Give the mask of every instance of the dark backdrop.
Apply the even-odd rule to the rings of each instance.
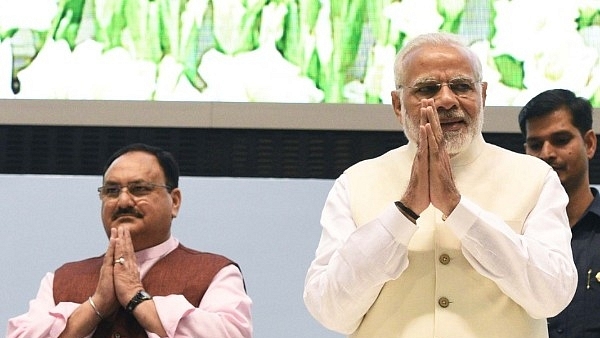
[[[347,167],[363,159],[374,157],[405,143],[406,139],[401,131],[342,131],[227,129],[109,127],[37,126],[22,126],[0,125],[0,174],[42,174],[101,175],[104,162],[115,150],[128,143],[143,142],[161,147],[172,152],[180,163],[181,175],[191,176],[306,178],[334,179]],[[519,133],[484,133],[484,138],[489,142],[514,151],[523,152],[523,139]],[[591,184],[600,184],[600,151],[590,163]]]

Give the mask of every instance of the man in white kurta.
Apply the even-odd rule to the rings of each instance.
[[[321,220],[323,231],[319,245],[306,277],[304,299],[309,312],[327,328],[354,337],[375,337],[512,338],[517,337],[538,338],[547,337],[546,318],[560,312],[573,296],[577,279],[570,248],[570,232],[565,209],[568,199],[554,171],[541,161],[488,144],[483,139],[478,118],[482,118],[486,85],[480,82],[481,66],[463,45],[444,35],[432,34],[415,43],[399,57],[396,70],[398,90],[393,92],[394,109],[404,127],[409,143],[377,158],[361,162],[346,170],[336,181],[326,201]]]

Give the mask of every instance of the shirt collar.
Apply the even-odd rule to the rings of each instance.
[[[152,260],[156,260],[165,256],[176,248],[179,244],[178,240],[172,236],[170,236],[169,239],[164,242],[153,247],[138,251],[135,253],[138,264],[141,264],[147,261]]]
[[[600,194],[599,194],[597,189],[593,187],[590,187],[590,191],[591,190],[594,197],[593,201],[585,212],[584,215],[588,213],[589,212],[591,212],[599,216],[600,216]]]

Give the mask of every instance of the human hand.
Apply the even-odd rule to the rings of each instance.
[[[137,263],[134,249],[130,233],[128,228],[124,226],[120,226],[116,229],[111,229],[116,231],[114,259],[114,268],[113,277],[115,293],[119,303],[125,307],[138,291],[143,289]],[[117,263],[117,260],[121,260],[123,263]]]
[[[425,114],[427,123],[421,125],[421,129],[425,129],[427,143],[428,147],[429,173],[429,198],[431,203],[445,215],[449,215],[454,209],[460,200],[460,195],[456,187],[454,180],[450,163],[450,157],[447,151],[445,144],[446,143],[441,126],[438,113],[433,104],[433,99],[422,101],[421,113],[422,119]]]
[[[116,242],[116,230],[112,228],[108,247],[104,257],[103,263],[100,270],[100,276],[94,295],[91,296],[98,310],[104,317],[116,311],[120,305],[115,293],[113,277],[114,265],[114,254]]]
[[[407,189],[401,200],[403,204],[418,214],[432,204],[446,215],[450,214],[460,200],[460,195],[455,185],[450,164],[450,158],[446,150],[443,133],[433,99],[421,100],[419,134],[417,150],[411,171],[411,175]]]

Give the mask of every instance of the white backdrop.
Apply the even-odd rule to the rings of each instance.
[[[254,302],[253,311],[256,338],[325,338],[341,336],[321,327],[308,313],[302,301],[302,293],[305,274],[318,243],[320,232],[319,218],[327,193],[333,184],[333,180],[218,178],[182,177],[180,183],[183,195],[182,208],[172,230],[183,244],[195,249],[223,254],[239,263],[245,278],[248,292]],[[47,271],[52,271],[63,263],[103,253],[107,245],[107,240],[100,221],[99,212],[100,203],[95,189],[101,184],[101,176],[68,176],[0,175],[0,212],[5,239],[0,249],[0,332],[5,332],[8,318],[27,312],[29,300],[35,297],[41,279]]]

